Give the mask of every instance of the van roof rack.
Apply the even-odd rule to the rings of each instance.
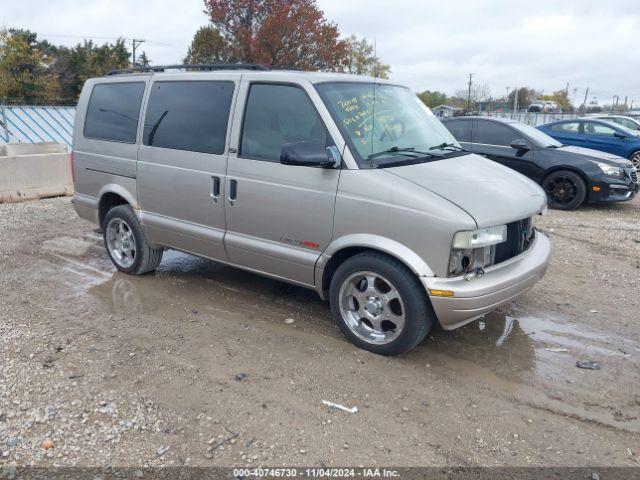
[[[106,74],[107,76],[125,74],[154,72],[163,72],[167,70],[192,70],[203,71],[226,70],[246,70],[267,71],[271,69],[262,65],[250,63],[236,63],[234,64],[188,64],[166,65],[157,66],[137,67],[111,71]]]

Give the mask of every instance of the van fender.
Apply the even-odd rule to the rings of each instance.
[[[137,201],[130,191],[121,185],[114,183],[110,183],[104,185],[100,190],[98,194],[98,200],[101,200],[105,194],[109,193],[113,193],[118,195],[123,198],[126,202],[130,204],[134,211],[139,215],[140,208]]]
[[[324,270],[327,264],[333,255],[343,249],[355,247],[366,248],[383,252],[397,259],[409,268],[418,276],[434,276],[434,272],[422,258],[417,253],[395,240],[386,237],[373,234],[351,234],[333,240],[326,249],[317,261],[315,271],[315,281],[316,289],[322,297],[322,287]]]

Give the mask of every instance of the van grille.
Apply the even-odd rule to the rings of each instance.
[[[527,250],[532,243],[535,235],[532,218],[527,218],[507,224],[507,241],[496,245],[495,258],[494,264],[503,262],[518,255]]]

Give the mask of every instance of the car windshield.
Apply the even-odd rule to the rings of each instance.
[[[527,124],[521,123],[512,123],[511,126],[522,133],[527,136],[532,140],[539,146],[543,148],[557,148],[562,146],[562,144],[550,136],[543,132]]]
[[[455,138],[408,88],[388,84],[352,82],[332,82],[315,85],[318,91],[361,166],[388,166],[406,162],[437,160],[455,154],[462,150]]]

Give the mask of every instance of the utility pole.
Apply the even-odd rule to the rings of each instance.
[[[136,64],[136,48],[141,44],[145,42],[145,40],[141,39],[132,39],[132,68],[135,68]]]
[[[619,100],[619,96],[617,95],[615,95],[615,103],[616,104],[612,105],[612,113],[617,110]]]
[[[623,109],[623,112],[626,112],[627,110],[628,97],[626,95],[625,98]]]
[[[587,87],[586,90],[584,99],[583,104],[586,113],[587,104],[587,100],[589,92],[589,87]]]
[[[472,79],[473,73],[469,73],[468,93],[467,107],[467,111],[470,111],[471,109],[471,97]]]
[[[506,97],[505,103],[506,109],[508,112],[509,100],[509,92],[510,88],[508,85],[506,88]]]
[[[514,102],[513,113],[517,113],[518,105],[518,92],[519,88],[517,87],[515,87],[514,92]],[[512,117],[513,119],[513,114]]]

